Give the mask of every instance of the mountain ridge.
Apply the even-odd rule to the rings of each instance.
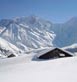
[[[0,21],[0,37],[1,37],[11,43],[15,45],[22,50],[26,51],[29,50],[36,49],[44,47],[53,47],[51,46],[62,47],[67,46],[72,44],[77,43],[77,37],[76,39],[77,31],[77,17],[74,17],[68,21],[64,23],[60,24],[61,23],[57,24],[53,24],[53,22],[47,21],[43,19],[36,16],[29,16],[27,17],[19,17],[11,19],[4,19]]]
[[[49,30],[51,26],[51,24],[47,21],[40,19],[36,17],[30,17],[26,19],[24,18],[17,19],[19,18],[12,20],[2,20],[0,23],[0,27],[3,27],[1,28],[0,29],[1,30],[3,31],[1,32],[0,33],[0,37],[4,38],[5,39],[15,45],[19,48],[21,48],[23,50],[29,50],[34,48],[34,49],[43,47],[47,46],[45,47],[50,46],[52,46],[52,41],[55,35],[54,32],[53,32]]]

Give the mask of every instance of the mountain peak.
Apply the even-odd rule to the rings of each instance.
[[[77,22],[77,17],[73,16],[75,17],[72,17],[69,21],[68,19],[67,23],[73,23]]]
[[[3,19],[1,20],[0,21],[0,26],[6,26],[6,27],[10,24],[16,22],[14,20],[10,19]]]
[[[29,16],[25,17],[27,16],[17,17],[13,19],[13,20],[18,23],[23,23],[26,24],[24,23],[33,24],[39,19],[40,19],[40,18],[34,15],[30,15],[32,16]]]

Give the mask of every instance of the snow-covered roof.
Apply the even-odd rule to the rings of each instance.
[[[57,47],[53,47],[46,49],[40,52],[36,55],[38,57],[47,53],[48,52],[53,51],[51,50],[57,49],[55,48]],[[75,55],[74,54],[70,52],[60,48],[57,48],[58,49],[59,49],[71,55]]]

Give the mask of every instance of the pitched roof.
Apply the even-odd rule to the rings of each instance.
[[[58,49],[69,54],[73,56],[73,53],[70,52],[60,48],[52,47],[50,48],[49,48],[38,53],[37,57],[38,57],[47,53],[55,49]]]

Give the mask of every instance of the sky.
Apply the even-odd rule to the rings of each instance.
[[[42,18],[46,20],[50,20],[49,21],[57,23],[64,22],[75,16],[77,16],[77,0],[0,0],[0,19],[12,18],[17,17],[27,16],[34,15]]]

